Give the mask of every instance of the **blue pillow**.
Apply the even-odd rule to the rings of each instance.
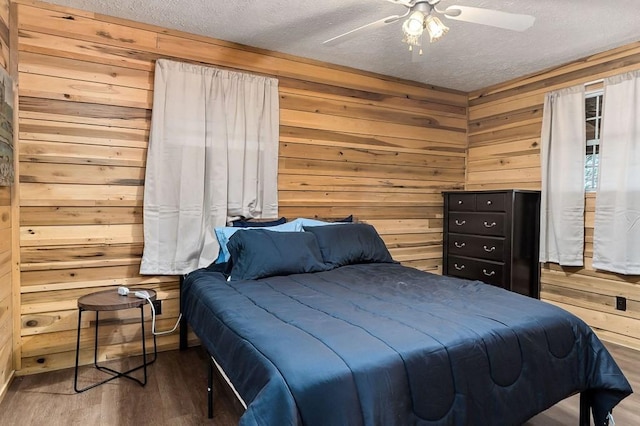
[[[328,222],[314,219],[304,218],[298,218],[293,221],[288,223],[300,223],[303,227],[308,226],[317,226],[332,225],[338,223],[344,223],[353,221],[353,216],[351,215],[347,217],[336,221]]]
[[[324,271],[330,269],[324,263],[315,237],[312,233],[300,232],[271,232],[265,229],[253,229],[236,233],[231,237],[227,246],[230,253],[232,266],[229,278],[234,281],[241,280],[253,280],[272,276],[276,276]]]
[[[355,224],[338,224],[331,226],[304,227],[304,231],[312,233],[316,236],[324,262],[334,268],[350,264],[363,263],[395,263],[383,241],[373,226],[362,223]]]
[[[232,235],[241,230],[255,229],[260,227],[248,227],[244,228],[236,227],[219,227],[214,229],[220,248],[219,255],[215,262],[216,263],[223,263],[228,261],[230,256],[227,248],[227,244]],[[264,228],[270,231],[281,232],[302,232],[302,225],[294,221],[280,225]]]
[[[287,219],[284,217],[279,218],[279,219],[271,221],[257,221],[240,219],[232,222],[231,223],[233,227],[247,228],[248,227],[270,227],[280,225],[286,223]]]

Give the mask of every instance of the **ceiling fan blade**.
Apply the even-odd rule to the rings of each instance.
[[[393,15],[370,23],[356,28],[347,32],[337,36],[329,39],[323,42],[323,44],[328,45],[335,45],[343,42],[355,36],[360,35],[358,33],[363,30],[372,30],[397,21],[407,15]]]
[[[387,0],[388,2],[396,4],[400,4],[405,6],[408,7],[412,7],[414,4],[414,0]]]
[[[531,27],[535,21],[535,17],[529,15],[509,13],[495,10],[465,6],[452,5],[442,12],[446,17],[450,19],[480,24],[506,29],[517,31],[524,31]]]

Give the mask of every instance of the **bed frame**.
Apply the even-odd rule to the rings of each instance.
[[[213,418],[214,393],[213,384],[214,368],[217,369],[241,405],[246,409],[247,405],[244,401],[228,378],[226,374],[213,356],[211,356],[205,348],[209,359],[208,366],[208,382],[207,386],[208,418]],[[590,419],[591,399],[589,391],[580,392],[579,417],[579,421],[578,426],[590,426]],[[179,346],[180,350],[186,350],[188,347],[188,323],[184,315],[183,315],[180,321],[179,334]],[[180,275],[180,311],[183,312],[182,299],[182,286],[184,277]],[[607,422],[604,426],[609,426],[610,413]]]

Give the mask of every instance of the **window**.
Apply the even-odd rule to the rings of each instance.
[[[586,145],[585,171],[584,175],[585,181],[585,191],[596,191],[598,183],[599,157],[600,145],[600,133],[602,118],[602,113],[603,95],[602,91],[588,93],[585,97],[585,105]]]

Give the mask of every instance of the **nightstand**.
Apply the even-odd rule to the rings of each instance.
[[[78,298],[78,324],[75,366],[74,385],[74,390],[79,393],[103,384],[120,377],[125,377],[145,386],[147,381],[147,366],[151,365],[157,359],[157,352],[156,335],[153,336],[154,352],[153,359],[148,362],[146,351],[143,307],[147,303],[146,299],[139,298],[131,294],[126,296],[118,294],[116,289],[92,293]],[[140,321],[142,340],[142,348],[143,364],[123,372],[117,371],[105,366],[100,366],[97,361],[98,346],[99,312],[120,310],[132,308],[140,308]],[[79,360],[81,320],[83,311],[95,311],[96,315],[95,326],[94,363],[95,368],[111,375],[111,377],[81,389],[77,387]],[[144,369],[144,378],[142,381],[129,374],[140,369]],[[156,299],[156,291],[147,289],[135,289],[147,291],[152,302]]]

